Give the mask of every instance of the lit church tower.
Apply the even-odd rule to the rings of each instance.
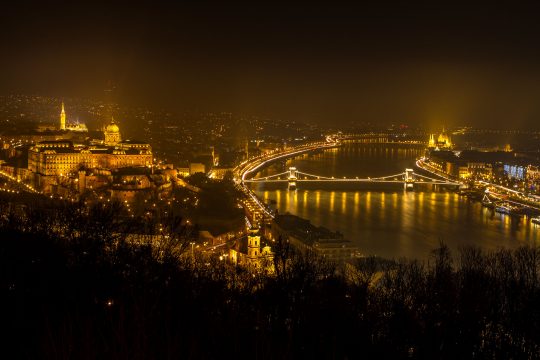
[[[250,261],[254,263],[256,262],[260,254],[260,238],[259,232],[257,228],[252,228],[249,230],[248,239],[248,243],[247,256]]]
[[[66,128],[66,116],[64,108],[64,104],[62,101],[62,107],[60,117],[60,130],[65,130]]]

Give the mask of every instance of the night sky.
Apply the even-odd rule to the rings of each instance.
[[[263,5],[218,5],[194,1],[181,5],[128,2],[103,3],[86,1],[78,3],[26,2],[2,6],[0,18],[0,92],[49,95],[69,97],[78,96],[102,97],[109,81],[116,85],[114,100],[131,105],[138,104],[175,110],[228,111],[322,123],[345,124],[349,122],[406,123],[431,127],[459,125],[540,129],[540,8],[527,5],[498,5],[493,2],[404,2],[399,6],[386,1],[355,6],[291,5],[270,1]]]

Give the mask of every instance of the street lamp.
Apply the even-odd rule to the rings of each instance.
[[[194,259],[194,248],[195,242],[190,242],[191,246],[192,259]]]

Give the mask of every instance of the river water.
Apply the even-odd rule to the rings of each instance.
[[[500,247],[514,248],[521,245],[535,245],[540,243],[540,226],[532,224],[528,217],[518,218],[499,214],[455,193],[426,191],[404,192],[401,187],[382,189],[364,189],[352,184],[345,186],[337,183],[299,184],[297,190],[288,190],[286,184],[266,183],[252,184],[252,188],[259,197],[282,213],[288,212],[310,220],[313,224],[341,232],[358,246],[363,254],[394,258],[404,257],[422,259],[429,259],[430,253],[442,240],[455,254],[460,246],[473,245],[488,250]],[[290,166],[295,166],[302,172],[330,177],[375,177],[401,173],[408,167],[414,167],[415,159],[424,153],[421,148],[368,144],[349,144],[338,148],[330,149],[314,154],[305,154],[289,160],[275,163],[261,171],[256,178],[284,172]]]

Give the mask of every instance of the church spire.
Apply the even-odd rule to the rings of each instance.
[[[60,120],[60,130],[65,130],[66,128],[66,115],[64,107],[64,102],[62,101],[61,109]]]

